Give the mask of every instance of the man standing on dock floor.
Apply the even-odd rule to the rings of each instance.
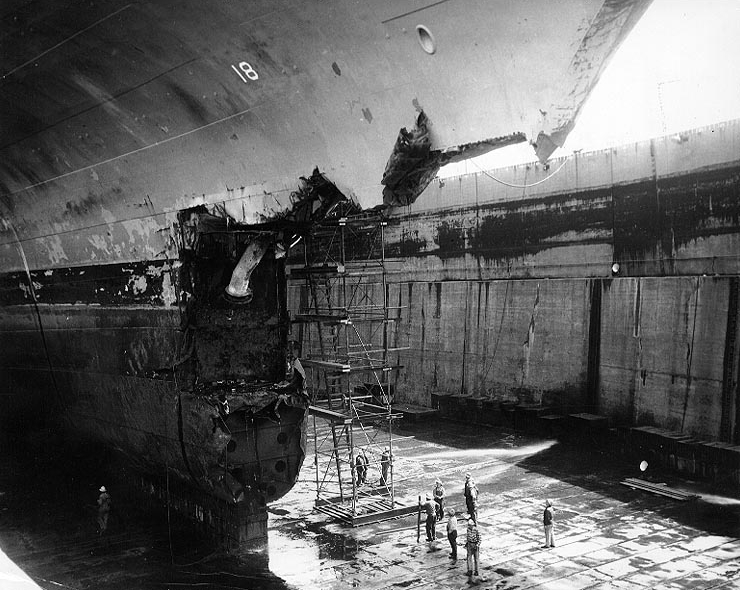
[[[450,557],[453,561],[457,561],[457,538],[458,534],[457,529],[457,519],[454,509],[448,509],[447,514],[448,514],[447,529],[447,535],[451,548],[451,552]]]
[[[543,515],[543,521],[545,537],[545,543],[542,548],[547,548],[554,547],[553,528],[553,513],[551,500],[546,500],[546,504]]]
[[[438,521],[442,520],[444,513],[444,507],[445,489],[440,480],[436,479],[435,483],[435,487],[433,489],[433,494],[434,500],[437,504],[436,511]]]
[[[111,496],[108,494],[105,486],[99,487],[100,494],[97,500],[98,510],[98,515],[97,519],[98,527],[98,534],[101,535],[106,532],[111,504]]]
[[[467,576],[478,575],[480,542],[480,534],[478,530],[474,519],[470,518],[468,522],[466,534],[467,564]]]
[[[426,529],[427,541],[432,541],[436,540],[436,503],[432,501],[430,496],[426,494],[426,500],[424,507],[426,514]]]
[[[467,473],[464,488],[464,494],[467,510],[470,518],[477,524],[477,507],[478,489],[470,473]]]

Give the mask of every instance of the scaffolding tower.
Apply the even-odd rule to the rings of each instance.
[[[300,325],[301,361],[307,371],[306,380],[311,399],[316,487],[316,509],[354,526],[402,515],[412,510],[397,503],[395,496],[393,461],[393,423],[400,415],[393,412],[395,376],[401,366],[392,362],[392,353],[409,348],[400,345],[398,323],[402,307],[389,305],[384,238],[385,220],[379,213],[337,216],[314,228],[304,239],[304,265],[291,269],[291,275],[304,279],[299,312],[293,318]]]

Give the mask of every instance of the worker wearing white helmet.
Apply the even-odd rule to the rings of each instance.
[[[111,496],[109,495],[105,486],[101,486],[99,489],[100,494],[97,500],[98,512],[97,520],[98,526],[98,534],[101,535],[106,532],[111,504]]]

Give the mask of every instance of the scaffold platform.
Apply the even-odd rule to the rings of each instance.
[[[355,527],[390,520],[417,513],[419,509],[418,505],[404,505],[396,501],[392,504],[389,498],[379,498],[360,503],[355,508],[354,513],[350,507],[340,502],[325,501],[317,502],[316,509],[330,517],[345,524]]]

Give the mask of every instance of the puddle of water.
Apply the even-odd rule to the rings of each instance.
[[[333,569],[336,565],[355,559],[356,555],[366,544],[353,536],[353,531],[332,532],[319,523],[294,522],[270,529],[268,554],[270,571],[292,585],[311,590],[326,587],[327,579],[331,579],[336,575]]]
[[[287,534],[281,530],[271,530],[269,540],[269,570],[291,585],[295,585],[307,590],[319,589],[326,586],[327,580],[335,575],[332,568],[336,565],[354,558],[361,545],[356,540],[346,536],[324,532],[317,534],[308,534],[308,530],[300,534]]]
[[[301,539],[284,534],[280,531],[271,531],[269,541],[269,570],[290,584],[298,585],[302,588],[319,589],[321,577],[321,560],[318,545],[311,540]]]

